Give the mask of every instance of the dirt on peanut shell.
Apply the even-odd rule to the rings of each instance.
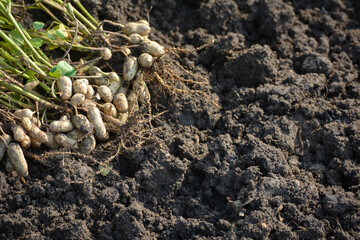
[[[150,9],[151,38],[168,47],[179,47],[191,50],[211,42],[209,47],[182,55],[180,59],[170,56],[192,72],[210,80],[210,86],[193,86],[193,88],[212,93],[210,99],[222,105],[220,110],[209,99],[197,94],[179,94],[164,101],[160,95],[158,109],[153,109],[154,113],[169,111],[152,122],[157,130],[158,146],[144,149],[134,157],[120,156],[113,160],[114,169],[105,177],[97,173],[97,165],[90,165],[83,159],[53,159],[53,166],[49,168],[29,159],[30,176],[26,183],[8,174],[2,165],[0,169],[0,239],[360,239],[360,84],[358,75],[360,58],[360,2],[356,0],[322,0],[318,1],[258,0],[181,1],[171,0],[138,1],[81,0],[97,19],[107,19],[122,23],[146,18]]]

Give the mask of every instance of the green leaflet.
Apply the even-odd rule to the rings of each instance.
[[[57,65],[53,67],[49,73],[50,76],[55,78],[59,78],[61,76],[66,76],[71,77],[75,75],[76,74],[76,70],[70,65],[65,61],[60,61]]]
[[[99,168],[101,175],[106,176],[109,174],[113,167],[112,165],[103,165],[99,164]]]
[[[43,28],[45,25],[43,22],[35,21],[33,24],[33,28],[36,32],[37,31]]]

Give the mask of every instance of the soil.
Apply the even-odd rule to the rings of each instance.
[[[106,19],[124,23],[149,17],[152,28],[151,38],[168,47],[179,47],[191,50],[210,43],[207,48],[181,55],[178,61],[190,71],[210,80],[210,86],[191,86],[210,93],[208,99],[198,93],[178,94],[165,100],[159,95],[157,108],[152,109],[154,113],[168,111],[153,121],[158,144],[143,149],[135,156],[118,156],[113,160],[114,168],[106,177],[98,173],[98,167],[80,158],[52,158],[49,165],[29,159],[30,177],[23,182],[0,167],[0,239],[360,239],[360,83],[359,79],[360,47],[360,2],[356,0],[323,0],[317,1],[261,0],[177,1],[173,0],[143,1],[82,0],[83,4],[100,20]],[[221,105],[221,109],[217,108],[214,101]]]

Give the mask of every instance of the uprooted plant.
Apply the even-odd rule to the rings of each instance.
[[[0,161],[7,152],[6,170],[11,171],[15,170],[22,177],[28,176],[27,163],[23,154],[23,149],[45,145],[51,149],[74,150],[85,153],[95,150],[97,142],[106,142],[109,138],[109,132],[115,133],[122,148],[136,147],[150,140],[151,131],[138,132],[138,126],[150,129],[152,116],[150,104],[151,98],[151,81],[157,82],[168,93],[184,92],[174,87],[173,80],[187,81],[173,73],[171,69],[162,68],[159,62],[165,53],[172,51],[149,39],[150,27],[148,21],[144,20],[122,24],[109,21],[98,22],[88,13],[79,0],[74,0],[73,4],[59,0],[38,0],[29,5],[17,5],[8,0],[0,0],[0,36],[2,40],[0,44],[0,102],[3,106],[0,112],[11,124],[12,137],[4,132],[0,138]],[[46,23],[34,21],[32,26],[24,26],[12,12],[13,7],[24,10],[41,9],[54,20],[46,29]],[[108,62],[117,52],[122,55],[118,58],[122,64],[121,69],[112,67]],[[63,56],[53,60],[47,55],[56,49],[64,50]],[[104,24],[113,25],[118,31],[104,31]],[[188,80],[192,83],[208,84],[207,81],[196,82]],[[60,12],[62,16],[56,16],[55,12]]]

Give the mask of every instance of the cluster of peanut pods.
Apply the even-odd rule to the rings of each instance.
[[[65,115],[47,125],[42,124],[37,118],[33,116],[34,112],[28,109],[18,110],[14,112],[19,124],[12,126],[13,138],[9,135],[3,135],[0,141],[0,161],[6,155],[5,169],[10,172],[14,170],[22,177],[28,176],[28,166],[22,150],[31,147],[38,147],[43,144],[52,149],[63,148],[77,150],[81,152],[91,152],[96,146],[96,141],[102,142],[108,140],[110,131],[116,131],[116,126],[110,121],[103,118],[104,114],[125,125],[129,114],[139,110],[139,105],[149,104],[151,96],[147,84],[143,80],[142,69],[151,67],[154,61],[165,53],[164,47],[154,41],[148,39],[150,28],[149,23],[143,19],[139,21],[127,23],[122,29],[127,41],[123,49],[126,56],[122,68],[122,78],[115,72],[106,73],[94,66],[90,67],[88,77],[74,78],[63,76],[56,80],[56,84],[60,98],[74,106],[77,110],[73,116]],[[111,55],[110,51],[104,54]]]

